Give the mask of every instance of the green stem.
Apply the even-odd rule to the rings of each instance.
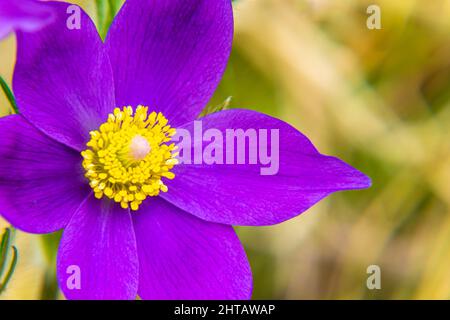
[[[62,234],[61,230],[54,233],[42,235],[40,238],[44,255],[47,261],[47,263],[43,281],[43,285],[41,290],[40,297],[41,300],[55,300],[58,298],[59,290],[56,274],[56,257],[59,244]]]
[[[41,290],[40,299],[41,300],[56,300],[58,299],[59,289],[56,274],[56,270],[54,264],[53,266],[49,266],[45,272],[43,285]]]
[[[3,91],[11,106],[13,113],[18,114],[19,112],[14,96],[11,90],[5,80],[0,75],[0,85]]]

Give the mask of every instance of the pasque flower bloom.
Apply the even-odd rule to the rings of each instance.
[[[45,3],[34,0],[0,0],[0,39],[4,38],[10,33],[16,30],[20,30],[29,32],[36,31],[40,29],[52,21],[54,17],[54,13],[51,7]]]
[[[91,21],[83,12],[80,30],[68,30],[65,25],[67,3],[49,3],[57,12],[57,19],[42,30],[34,33],[18,32],[18,52],[13,84],[21,114],[0,118],[0,212],[17,228],[33,233],[46,233],[64,229],[58,253],[57,267],[60,286],[66,297],[74,299],[134,299],[137,293],[142,299],[247,299],[251,297],[252,283],[251,270],[244,251],[233,229],[233,225],[255,226],[276,224],[296,216],[333,192],[369,187],[370,179],[337,158],[321,155],[305,136],[288,124],[257,112],[237,109],[219,112],[202,118],[203,128],[279,129],[279,171],[277,175],[262,176],[257,166],[246,164],[177,164],[175,149],[171,141],[176,128],[193,131],[193,123],[212,95],[224,72],[231,48],[233,31],[231,0],[127,0],[113,23],[104,44]],[[71,270],[80,270],[79,285],[70,286]]]

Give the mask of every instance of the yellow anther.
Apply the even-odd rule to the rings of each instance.
[[[164,178],[165,177],[169,179],[174,179],[175,175],[174,173],[170,172],[164,172],[161,174]]]
[[[134,201],[132,202],[131,203],[131,209],[135,211],[138,210],[139,206],[139,202]]]
[[[104,191],[104,194],[108,197],[112,197],[113,193],[113,190],[111,188],[107,187]]]
[[[120,204],[125,209],[137,210],[144,200],[148,197],[157,196],[161,192],[168,192],[168,187],[162,182],[163,178],[172,179],[176,176],[170,171],[178,162],[175,158],[177,154],[175,144],[169,144],[176,131],[168,125],[168,120],[160,113],[153,112],[148,114],[148,107],[138,106],[134,112],[132,107],[115,108],[113,114],[109,114],[107,121],[100,126],[98,130],[90,132],[91,139],[87,144],[88,148],[81,153],[86,176],[89,180],[96,198],[100,199],[105,196]]]

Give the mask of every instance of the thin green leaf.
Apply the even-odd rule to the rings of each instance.
[[[99,33],[103,40],[105,39],[110,26],[120,7],[121,0],[96,0],[97,14],[97,22]]]
[[[7,286],[11,279],[16,267],[18,258],[18,252],[16,247],[14,246],[12,246],[12,255],[10,267],[2,284],[0,284],[0,294],[5,290]]]
[[[114,9],[115,5],[113,3],[114,1],[109,0],[108,3],[107,10],[107,14],[104,28],[105,30],[104,39],[105,39],[108,32],[109,28],[111,24],[114,19],[116,12]]]
[[[103,40],[106,34],[105,27],[105,19],[106,12],[105,1],[103,0],[95,0],[97,16],[97,25],[100,36],[101,36]]]
[[[207,115],[212,114],[217,112],[222,111],[228,108],[231,102],[232,98],[230,95],[225,101],[218,105],[210,105],[205,107],[205,108],[200,115],[200,117],[203,117]]]
[[[0,75],[0,85],[3,91],[11,106],[13,113],[18,114],[19,112],[16,101],[12,92],[5,80]]]
[[[4,233],[2,237],[2,239],[0,247],[0,280],[2,276],[3,275],[7,258],[7,256],[10,244],[11,236],[11,231],[8,227]]]

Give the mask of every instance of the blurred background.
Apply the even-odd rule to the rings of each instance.
[[[224,79],[210,104],[215,106],[232,97],[230,106],[259,110],[289,122],[309,137],[322,153],[337,156],[369,175],[374,180],[372,189],[334,194],[298,217],[280,225],[261,228],[238,228],[238,233],[247,251],[254,274],[254,299],[450,299],[450,11],[450,1],[390,0],[365,1],[361,0],[239,0],[234,3],[236,32],[233,53]],[[20,252],[16,270],[7,289],[0,299],[45,299],[62,298],[54,283],[54,257],[58,235],[40,236],[16,232],[14,242]],[[12,36],[0,43],[0,74],[10,84],[15,57],[15,40]],[[366,27],[367,7],[377,3],[381,9],[382,30],[370,30]],[[366,287],[367,269],[371,264],[381,267],[381,290],[370,290]],[[83,7],[99,25],[94,1],[74,1]],[[0,116],[10,113],[7,100],[0,93]],[[8,225],[0,220],[0,231]]]

